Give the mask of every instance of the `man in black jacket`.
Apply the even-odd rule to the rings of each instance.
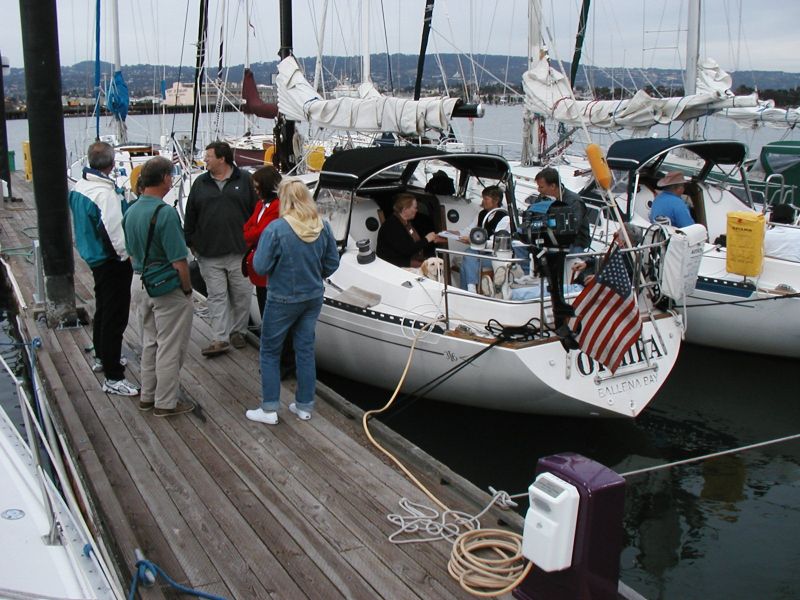
[[[196,179],[188,197],[184,226],[186,242],[197,260],[208,291],[207,303],[213,339],[210,345],[202,350],[203,355],[209,357],[227,352],[232,344],[235,348],[244,348],[251,298],[253,289],[249,279],[242,275],[241,262],[246,250],[243,234],[243,226],[253,211],[257,197],[249,175],[234,165],[232,148],[227,143],[216,141],[207,146],[205,156],[207,171]]]

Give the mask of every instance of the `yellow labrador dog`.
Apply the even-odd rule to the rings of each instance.
[[[436,257],[431,257],[424,260],[419,269],[420,273],[426,278],[442,283],[444,280],[444,262],[442,258]]]
[[[407,271],[417,274],[440,283],[444,281],[444,262],[442,258],[436,257],[430,257],[423,261],[419,268],[406,268]]]

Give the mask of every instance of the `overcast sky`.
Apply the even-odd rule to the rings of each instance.
[[[705,0],[701,20],[701,57],[714,57],[725,70],[781,70],[800,74],[800,2],[796,0]],[[596,66],[656,67],[681,68],[685,58],[687,0],[595,0],[592,5],[583,61]],[[453,52],[527,55],[527,0],[437,0],[428,54]],[[194,65],[198,0],[119,0],[121,64]],[[245,0],[212,1],[209,29],[212,62],[216,64],[225,11],[226,64],[242,64],[248,55],[245,40],[249,38],[249,62],[275,60],[279,45],[278,0],[251,0],[250,35],[246,35]],[[388,52],[418,53],[425,0],[370,0],[370,52]],[[94,0],[58,0],[60,63],[67,65],[94,58]],[[357,55],[361,46],[359,0],[329,0],[322,49],[328,55]],[[580,4],[580,0],[541,0],[548,30],[545,36],[554,59],[571,60]],[[316,55],[323,0],[293,0],[293,52],[300,57]],[[19,0],[0,0],[0,13],[3,17],[0,49],[14,67],[24,66],[19,20]],[[101,53],[103,60],[113,61],[110,26],[103,26]],[[108,2],[103,0],[103,23],[108,23]]]

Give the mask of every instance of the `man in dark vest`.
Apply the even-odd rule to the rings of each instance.
[[[469,234],[472,229],[478,227],[485,229],[487,234],[486,248],[491,249],[495,232],[502,231],[510,232],[511,228],[508,213],[501,205],[502,199],[502,190],[497,186],[489,186],[483,190],[481,203],[482,209],[469,227],[461,231],[461,241],[470,244]],[[460,279],[461,288],[475,293],[480,279],[481,267],[483,262],[487,267],[492,264],[490,260],[482,260],[478,257],[482,254],[481,249],[470,248],[467,252],[475,255],[464,256],[462,261]],[[488,293],[492,290],[485,290],[484,293]]]

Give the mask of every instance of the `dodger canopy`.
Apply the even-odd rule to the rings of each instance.
[[[488,154],[460,153],[451,153],[436,149],[414,146],[400,146],[398,147],[378,147],[360,148],[333,153],[324,163],[319,180],[318,187],[351,190],[359,189],[366,184],[391,184],[404,185],[409,181],[419,161],[426,160],[437,160],[451,165],[463,174],[484,178],[500,180],[506,179],[510,171],[508,163],[500,156]],[[375,179],[380,181],[369,181]]]

